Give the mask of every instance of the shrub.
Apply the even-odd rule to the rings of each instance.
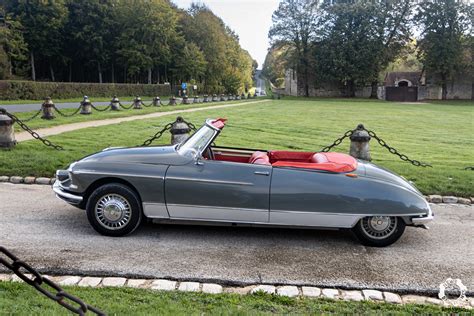
[[[41,100],[48,96],[54,99],[61,99],[81,97],[85,95],[96,97],[110,97],[114,95],[121,97],[136,95],[143,96],[167,96],[171,94],[171,89],[170,85],[147,84],[113,84],[83,83],[49,82],[19,81],[9,80],[2,80],[0,83],[0,100]]]

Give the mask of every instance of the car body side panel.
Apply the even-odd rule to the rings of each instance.
[[[74,186],[69,186],[69,190],[73,192],[82,194],[92,185],[96,182],[108,178],[115,178],[120,179],[128,183],[135,188],[138,193],[143,204],[143,209],[146,216],[153,215],[156,217],[165,218],[169,217],[166,208],[164,194],[164,178],[168,165],[113,162],[107,163],[89,161],[85,161],[75,164],[71,171],[71,182]]]
[[[298,225],[333,227],[351,227],[362,217],[372,215],[412,216],[428,214],[429,208],[425,200],[415,192],[409,190],[396,184],[362,176],[350,177],[345,174],[334,174],[322,172],[280,168],[274,168],[272,177],[270,207],[270,223],[278,224],[282,223]]]

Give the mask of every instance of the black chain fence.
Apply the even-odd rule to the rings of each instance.
[[[79,106],[74,112],[70,114],[66,114],[62,112],[59,108],[55,107],[57,106],[55,104],[53,107],[58,114],[63,117],[71,117],[77,114],[78,114],[82,107],[82,105],[79,105]]]
[[[27,284],[33,287],[38,291],[50,299],[72,312],[79,315],[84,315],[88,312],[91,312],[97,315],[106,315],[104,312],[86,303],[79,298],[67,292],[56,283],[45,277],[35,269],[25,262],[19,259],[4,247],[0,245],[0,263],[16,275]]]
[[[42,142],[45,146],[53,148],[57,150],[63,150],[65,149],[61,146],[54,144],[50,141],[46,139],[41,137],[38,133],[29,128],[25,123],[13,114],[8,112],[3,108],[0,108],[0,114],[8,116],[13,122],[18,123],[21,128],[30,134],[33,138],[38,140]]]
[[[196,131],[197,130],[196,126],[192,123],[184,120],[185,119],[179,118],[174,122],[170,123],[169,123],[164,126],[164,128],[159,131],[154,135],[148,139],[141,145],[137,146],[138,147],[146,147],[150,146],[153,142],[161,137],[167,131],[171,130],[171,129],[176,122],[184,123],[187,124],[192,131]]]
[[[399,157],[403,161],[408,162],[415,166],[422,167],[432,167],[432,165],[427,163],[421,162],[417,160],[411,159],[407,156],[398,152],[398,150],[393,147],[389,146],[386,141],[381,138],[373,131],[362,128],[364,130],[368,133],[370,137],[374,138],[381,146],[387,149],[390,153],[395,155]],[[356,130],[349,130],[343,134],[340,138],[338,138],[330,145],[323,148],[320,152],[328,152],[335,147],[341,144],[343,140],[350,137]]]

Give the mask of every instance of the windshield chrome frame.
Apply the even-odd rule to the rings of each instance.
[[[209,139],[205,146],[203,146],[201,150],[197,152],[197,158],[201,157],[204,152],[210,145],[214,140],[220,132],[221,130],[212,125],[213,119],[207,119],[204,125],[200,128],[192,135],[185,141],[182,143],[177,145],[176,149],[179,154],[183,155],[184,153],[179,150],[183,149],[181,147],[194,137],[200,130],[204,128],[208,128],[213,131],[214,131],[212,135]]]

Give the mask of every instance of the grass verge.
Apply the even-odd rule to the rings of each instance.
[[[251,100],[220,102],[199,103],[197,104],[169,106],[164,105],[160,107],[144,107],[140,110],[130,109],[122,109],[119,111],[113,111],[109,110],[101,112],[94,109],[92,109],[92,114],[86,115],[77,114],[70,117],[64,117],[57,113],[55,113],[55,119],[51,120],[45,120],[41,119],[41,114],[33,120],[25,122],[31,129],[45,128],[74,123],[83,122],[94,120],[100,120],[117,118],[142,115],[160,112],[165,112],[195,108],[208,107],[226,104],[231,104],[241,102],[257,101],[251,98]],[[20,120],[32,117],[38,111],[14,113]],[[60,109],[60,111],[66,115],[70,115],[76,111],[76,109]],[[19,132],[23,131],[18,124],[15,125],[15,131]],[[97,108],[102,109],[106,108],[106,106],[97,106]],[[130,102],[122,104],[125,106],[130,106]],[[147,105],[151,103],[151,101],[143,101]],[[163,103],[167,104],[168,100],[163,100]]]
[[[294,298],[282,297],[260,293],[252,295],[224,294],[214,295],[199,293],[163,292],[141,289],[119,288],[94,288],[66,287],[68,292],[80,298],[88,304],[98,308],[110,315],[201,315],[206,314],[229,315],[240,315],[299,314],[354,314],[395,314],[402,315],[425,314],[436,315],[467,312],[458,308],[445,308],[429,305],[397,305],[382,303],[334,301],[320,299]],[[54,302],[46,298],[27,285],[21,283],[5,282],[0,282],[0,314],[17,315],[61,314],[69,315],[68,311]]]
[[[185,119],[199,126],[208,117],[225,117],[229,119],[229,124],[217,140],[218,145],[277,150],[316,151],[331,143],[346,131],[355,128],[358,123],[364,123],[367,128],[373,130],[389,144],[411,158],[431,163],[434,168],[421,168],[402,161],[372,140],[371,147],[373,162],[396,172],[414,183],[424,194],[438,194],[463,196],[467,197],[474,196],[474,172],[463,169],[468,166],[474,166],[473,126],[474,106],[463,103],[404,104],[375,101],[325,99],[321,100],[287,99],[239,107],[214,109],[184,114]],[[134,146],[139,144],[178,116],[175,114],[154,119],[148,119],[94,128],[85,129],[50,137],[51,141],[63,146],[66,150],[58,152],[46,147],[37,141],[21,142],[13,151],[0,151],[0,175],[43,176],[53,176],[55,169],[64,168],[72,162],[88,154],[113,146]],[[341,145],[333,150],[347,153],[349,149],[349,140],[345,140]],[[171,135],[167,134],[154,145],[169,143]]]

